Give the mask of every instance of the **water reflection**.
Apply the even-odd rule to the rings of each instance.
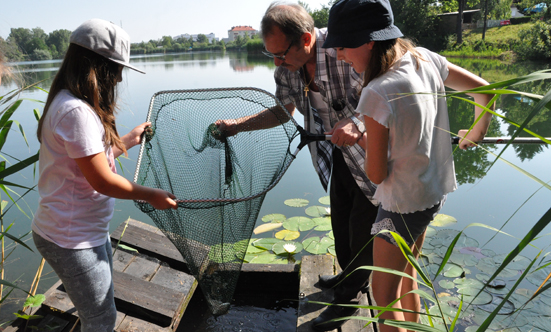
[[[274,92],[273,60],[264,56],[232,52],[200,52],[192,53],[138,56],[132,57],[131,63],[148,71],[147,76],[128,71],[123,101],[134,113],[122,111],[118,118],[122,134],[144,120],[149,99],[153,93],[162,89],[189,88],[211,88],[227,86],[254,86]],[[465,151],[457,150],[454,154],[457,178],[460,187],[449,198],[442,212],[457,217],[459,229],[472,222],[480,222],[499,228],[512,217],[511,221],[504,230],[516,235],[525,234],[549,207],[549,196],[547,192],[531,197],[540,186],[527,180],[523,175],[503,164],[496,165],[488,172],[493,159],[481,148]],[[312,168],[310,157],[307,151],[302,151],[279,184],[266,197],[258,218],[271,213],[284,213],[288,218],[305,212],[284,205],[283,201],[290,198],[307,198],[313,203],[326,194],[321,187]],[[546,63],[527,62],[515,64],[505,64],[497,60],[453,59],[451,61],[472,71],[491,82],[500,81],[551,67]],[[2,149],[2,154],[8,153],[21,160],[35,153],[39,146],[33,133],[37,124],[32,114],[32,108],[43,107],[26,100],[14,115],[28,134],[30,149],[13,126],[8,143]],[[531,172],[548,177],[549,153],[546,145],[512,145],[507,156],[515,162],[533,161],[520,166]],[[19,250],[13,255],[18,261],[8,267],[5,280],[12,281],[18,279],[21,287],[28,290],[39,263],[39,255]],[[42,81],[38,86],[48,90],[61,61],[16,63],[16,72],[28,83]],[[530,100],[516,96],[506,96],[498,99],[498,106],[504,116],[518,123],[522,122],[534,104]],[[473,120],[472,105],[456,99],[449,99],[450,125],[453,132],[469,127]],[[147,222],[152,222],[135,207],[131,201],[117,200],[113,224],[113,229],[129,217]],[[546,109],[532,119],[527,128],[545,137],[551,137],[550,111]],[[30,220],[16,209],[12,209],[4,217],[4,221],[15,224],[10,231],[14,234],[26,234],[30,228]],[[494,118],[488,136],[510,136],[516,127]],[[28,169],[22,174],[12,176],[7,180],[29,186],[36,184],[34,169]],[[551,87],[549,82],[536,82],[516,88],[520,90],[544,95]],[[137,153],[135,149],[130,151],[130,158],[122,161],[125,168],[124,176],[132,178]],[[23,207],[28,215],[32,215],[37,202],[36,192],[25,197],[27,205]],[[9,307],[5,304],[0,318],[10,316],[20,307],[20,303],[11,303]],[[49,288],[57,279],[50,274],[40,283],[39,294]],[[23,98],[45,100],[45,93],[34,90],[21,94]],[[16,87],[13,80],[4,79],[0,88],[0,96]],[[490,247],[501,253],[510,251],[507,245],[512,243],[507,239]],[[501,145],[486,145],[485,148],[496,153],[501,150]],[[523,209],[516,219],[512,218],[521,203]],[[483,229],[478,236],[489,235]],[[523,203],[529,196],[531,203]]]
[[[230,69],[237,73],[253,72],[256,67],[275,68],[273,60],[260,54],[249,54],[245,52],[185,52],[162,54],[133,56],[131,60],[133,64],[150,72],[179,73],[188,73],[192,68],[200,70],[197,74],[212,75],[228,61]],[[551,64],[540,62],[526,62],[510,64],[493,59],[472,59],[450,58],[450,61],[471,71],[491,82],[507,79],[530,73],[536,71],[550,68]],[[459,184],[472,183],[485,176],[490,162],[485,158],[486,152],[479,149],[465,151],[457,151],[454,155],[456,166],[457,177]],[[14,64],[15,71],[26,84],[39,82],[38,87],[48,90],[61,63],[60,59],[47,61],[22,62]],[[498,99],[497,108],[501,110],[504,116],[518,124],[523,122],[534,104],[532,100],[516,95],[507,95]],[[448,103],[451,131],[456,133],[459,129],[468,128],[473,120],[472,105],[460,100],[449,98]],[[544,109],[529,122],[526,128],[545,137],[551,137],[551,113],[548,109]],[[520,144],[511,146],[521,161],[530,160],[540,153],[547,150],[547,145]],[[514,125],[494,119],[487,136],[510,136],[517,129]],[[551,82],[543,82],[539,81],[522,85],[515,89],[543,95],[551,89]],[[2,87],[15,87],[14,79],[6,78],[2,83]],[[495,145],[486,145],[485,148],[493,152],[501,148]],[[265,80],[273,80],[268,75]],[[525,133],[521,136],[530,136]]]

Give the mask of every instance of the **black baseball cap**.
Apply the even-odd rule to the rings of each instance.
[[[341,0],[332,6],[329,15],[328,30],[328,34],[322,48],[344,47],[349,48],[356,48],[371,41],[381,41],[399,38],[404,36],[394,24],[394,20],[390,2],[387,0]]]

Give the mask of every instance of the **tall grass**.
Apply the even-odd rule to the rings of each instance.
[[[435,332],[440,331],[456,331],[461,328],[456,325],[462,316],[473,304],[479,295],[493,283],[500,274],[513,262],[518,258],[520,253],[541,235],[542,230],[551,223],[551,203],[548,210],[538,220],[534,220],[529,232],[520,238],[519,242],[505,257],[489,278],[482,283],[482,287],[475,288],[476,292],[467,302],[461,299],[456,312],[451,318],[449,313],[445,311],[437,292],[437,280],[448,264],[456,246],[467,228],[475,227],[488,229],[493,231],[497,234],[509,235],[498,229],[479,223],[471,223],[458,233],[448,245],[436,272],[432,276],[424,262],[423,257],[417,260],[405,241],[398,234],[390,232],[407,260],[417,271],[418,276],[415,280],[418,284],[427,288],[429,292],[420,289],[412,292],[417,293],[425,304],[425,311],[420,313],[425,324],[410,322],[380,319],[379,316],[386,311],[398,311],[407,312],[403,309],[396,309],[391,307],[398,299],[387,307],[369,306],[356,306],[356,307],[377,310],[378,314],[374,317],[347,317],[343,319],[356,319],[364,321],[368,324],[377,323],[417,331]],[[527,129],[528,123],[538,114],[547,108],[551,108],[551,90],[544,95],[540,95],[513,89],[527,83],[551,79],[551,70],[543,70],[519,77],[494,83],[490,85],[462,92],[451,92],[441,97],[456,98],[478,106],[497,117],[501,118],[517,128],[511,138],[517,137],[523,132],[527,133],[542,140],[542,144],[551,144],[549,140]],[[533,107],[526,112],[526,116],[522,122],[518,123],[495,112],[488,107],[496,98],[511,94],[521,95],[534,101]],[[502,301],[496,305],[494,310],[475,328],[477,332],[487,331],[494,320],[508,301],[520,284],[528,275],[551,265],[541,257],[545,256],[541,250],[530,261],[509,291],[503,295]],[[495,94],[495,98],[487,105],[479,105],[463,97],[464,93],[472,93]],[[522,306],[525,306],[551,287],[548,281],[551,277],[551,272]],[[412,277],[400,271],[385,269],[378,267],[365,266],[358,268],[393,274],[408,278]],[[517,170],[546,189],[551,191],[551,186],[543,180],[517,167]],[[505,150],[509,148],[511,143],[507,143],[500,152],[494,155],[495,159],[490,165],[489,170],[498,161],[508,162],[501,158]],[[428,310],[431,302],[437,310]],[[327,305],[332,305],[328,303],[312,302]]]

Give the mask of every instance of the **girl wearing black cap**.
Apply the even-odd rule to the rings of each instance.
[[[445,58],[424,48],[416,47],[409,41],[403,39],[400,30],[394,25],[391,7],[387,0],[341,0],[331,8],[328,27],[328,37],[323,47],[333,47],[337,49],[339,59],[351,64],[356,71],[364,74],[364,84],[357,110],[364,115],[366,131],[358,143],[366,149],[366,159],[365,170],[370,180],[378,185],[374,196],[380,203],[376,221],[371,230],[374,240],[374,265],[405,272],[415,278],[417,273],[407,261],[390,233],[380,231],[391,231],[401,235],[417,257],[424,241],[426,228],[439,211],[449,193],[457,189],[452,155],[446,99],[436,97],[445,93],[445,86],[458,90],[466,90],[489,84],[485,80],[448,62]],[[393,307],[420,312],[420,301],[417,294],[407,294],[418,287],[413,280],[392,274],[374,271],[372,275],[372,290],[378,306],[386,306],[403,296]],[[486,112],[460,144],[460,148],[465,149],[485,137],[492,115]],[[379,318],[417,322],[420,315],[410,312],[394,312],[386,311]],[[493,96],[476,94],[474,98],[477,104],[487,105]],[[381,332],[406,330],[381,324]],[[475,116],[482,114],[483,109],[475,107]],[[464,136],[467,131],[462,129],[459,136]]]
[[[174,195],[159,189],[148,188],[135,184],[116,174],[114,159],[140,142],[140,137],[148,123],[141,124],[124,137],[119,137],[115,124],[116,86],[122,79],[121,73],[124,66],[136,69],[129,64],[129,37],[122,29],[107,21],[95,19],[84,23],[71,34],[69,47],[59,70],[52,84],[44,110],[38,126],[37,136],[41,144],[40,149],[38,190],[40,195],[39,206],[32,223],[33,239],[37,249],[58,275],[77,311],[81,322],[81,331],[92,332],[110,332],[114,330],[117,313],[114,301],[112,249],[109,237],[109,222],[114,212],[114,198],[145,200],[158,209],[177,208]]]

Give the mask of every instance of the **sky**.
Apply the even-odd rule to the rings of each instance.
[[[251,26],[258,31],[262,16],[272,0],[154,0],[150,1],[138,0],[91,0],[87,1],[73,0],[58,0],[48,1],[26,0],[2,1],[0,8],[0,36],[4,39],[8,37],[11,28],[42,28],[47,34],[55,30],[62,29],[73,30],[86,20],[93,18],[101,18],[112,22],[122,27],[130,36],[132,43],[159,39],[163,36],[175,36],[186,33],[191,34],[206,34],[213,33],[220,39],[228,37],[228,32],[232,27],[242,25]],[[327,0],[302,0],[313,10],[320,9],[330,1]]]

